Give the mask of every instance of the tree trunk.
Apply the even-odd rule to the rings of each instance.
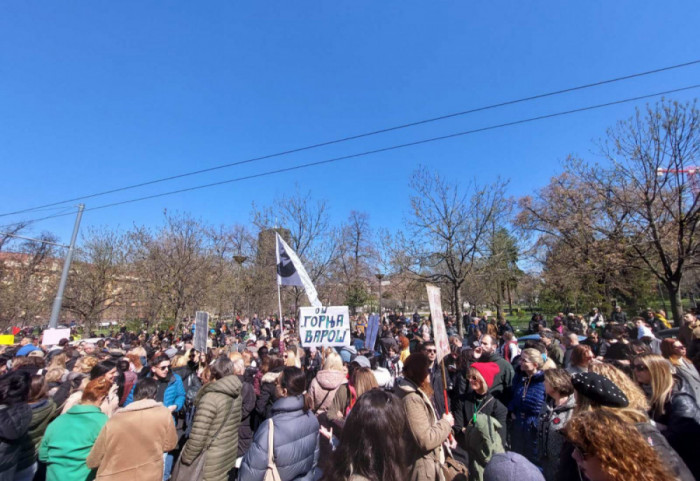
[[[682,301],[681,296],[681,292],[679,284],[673,282],[669,282],[665,284],[669,296],[674,324],[676,326],[680,326],[681,321],[683,314]]]
[[[456,317],[456,321],[458,325],[458,330],[460,337],[464,338],[464,326],[462,321],[461,300],[461,296],[460,287],[457,283],[453,285],[454,297],[454,312]]]

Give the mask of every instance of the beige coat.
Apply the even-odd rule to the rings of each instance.
[[[163,454],[175,448],[177,444],[177,435],[170,410],[160,403],[150,399],[144,399],[132,403],[116,412],[102,429],[86,461],[88,468],[98,468],[96,481],[161,481],[163,474]]]
[[[411,382],[403,378],[399,383],[397,392],[402,399],[407,418],[410,435],[408,439],[409,449],[409,459],[416,460],[410,468],[409,480],[414,481],[442,481],[443,477],[441,467],[445,460],[442,445],[447,439],[452,430],[448,421],[437,419],[435,411],[428,397]]]

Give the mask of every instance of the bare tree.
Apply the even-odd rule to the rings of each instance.
[[[459,321],[460,334],[463,334],[461,287],[474,268],[475,260],[485,252],[488,228],[503,208],[505,187],[507,183],[499,179],[489,186],[479,186],[474,182],[464,187],[457,183],[451,183],[422,167],[415,171],[411,178],[411,212],[407,222],[410,232],[410,237],[399,235],[393,245],[405,247],[403,267],[421,280],[442,284],[451,289],[452,309]]]

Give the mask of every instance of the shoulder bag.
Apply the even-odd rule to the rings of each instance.
[[[268,459],[267,468],[264,476],[263,481],[281,481],[281,478],[274,461],[274,423],[271,417],[269,421],[268,438]]]
[[[170,480],[173,481],[199,481],[203,479],[204,475],[204,469],[206,462],[206,452],[210,449],[220,432],[226,424],[234,409],[235,405],[235,399],[232,399],[231,408],[224,419],[224,420],[205,447],[193,461],[191,464],[187,465],[182,462],[182,453],[174,467],[172,473]]]

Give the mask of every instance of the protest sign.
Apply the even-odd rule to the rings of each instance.
[[[350,323],[348,306],[329,306],[327,307],[303,307],[299,309],[299,334],[302,347],[340,346],[350,346]]]
[[[447,335],[441,307],[441,292],[439,287],[430,285],[427,285],[427,290],[432,320],[433,333],[437,351],[437,362],[441,361],[443,357],[450,353],[448,336]]]
[[[0,335],[0,345],[13,345],[15,336],[11,334],[7,335]]]
[[[202,311],[197,311],[195,319],[194,346],[195,350],[201,353],[206,353],[207,349],[207,343],[209,328],[208,329],[209,313]]]
[[[70,339],[70,328],[63,328],[59,329],[58,328],[54,329],[47,329],[43,331],[42,345],[49,346],[53,345],[57,345],[61,339]]]
[[[369,316],[365,339],[365,348],[373,350],[375,345],[379,328],[380,320],[379,315],[374,314]]]

